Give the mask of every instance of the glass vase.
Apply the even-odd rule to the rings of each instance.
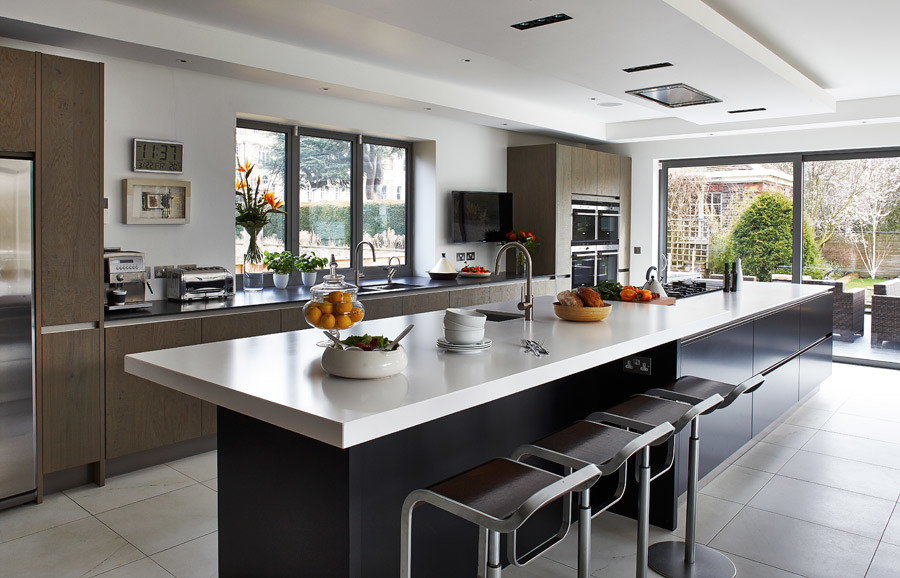
[[[263,263],[264,256],[261,246],[261,240],[262,228],[245,228],[249,236],[249,241],[248,248],[244,256],[243,265],[243,287],[244,291],[261,291],[263,288],[263,280],[266,267]]]

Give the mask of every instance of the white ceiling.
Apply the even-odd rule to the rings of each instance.
[[[900,3],[895,0],[705,0],[399,0],[43,0],[36,2],[0,0],[0,35],[277,84],[301,90],[328,89],[339,96],[439,114],[504,128],[558,135],[585,141],[637,141],[698,135],[784,130],[788,127],[895,121],[900,115],[900,77],[892,60],[900,51],[900,36],[891,29],[900,19]],[[683,82],[724,101],[716,104],[669,109],[624,93],[628,90]],[[510,24],[563,12],[574,19],[522,32]],[[673,67],[628,74],[622,68],[668,61]],[[765,106],[766,111],[737,115],[727,111]]]

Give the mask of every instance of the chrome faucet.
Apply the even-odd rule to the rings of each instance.
[[[375,249],[371,242],[363,241],[358,243],[355,249],[355,285],[358,287],[360,283],[360,279],[366,277],[362,272],[363,258],[361,257],[360,250],[364,245],[368,245],[371,248],[373,261],[376,260]]]
[[[525,290],[522,301],[517,305],[518,309],[525,312],[525,320],[529,321],[533,320],[533,303],[532,284],[533,266],[531,256],[527,249],[521,244],[517,242],[510,242],[503,245],[497,254],[494,272],[498,272],[500,269],[501,258],[509,249],[514,248],[521,252],[525,256],[526,270],[526,279]]]
[[[397,268],[401,266],[401,263],[399,257],[395,255],[389,257],[388,266],[383,269],[388,270],[387,281],[388,283],[392,283],[393,276],[396,274]],[[391,266],[391,262],[395,259],[397,260],[397,267]]]

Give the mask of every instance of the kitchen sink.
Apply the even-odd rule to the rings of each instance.
[[[399,282],[390,282],[392,283],[387,283],[368,285],[359,285],[359,293],[376,293],[394,291],[411,288],[421,287],[421,285],[403,283]]]
[[[487,316],[487,321],[500,322],[516,319],[524,319],[524,313],[506,312],[494,311],[477,309],[475,310]]]

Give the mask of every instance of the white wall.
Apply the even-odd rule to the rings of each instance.
[[[776,153],[843,150],[900,146],[900,123],[886,123],[743,135],[697,138],[604,146],[602,150],[632,157],[631,248],[631,283],[643,283],[646,269],[652,265],[658,265],[658,226],[660,217],[658,203],[658,162],[664,160]],[[641,255],[632,254],[635,246],[641,247]]]
[[[414,272],[424,276],[444,251],[452,261],[456,252],[475,251],[477,263],[491,268],[498,248],[495,244],[450,244],[449,192],[456,189],[495,191],[506,190],[506,147],[551,142],[548,138],[526,135],[440,117],[430,112],[413,112],[270,86],[121,59],[4,39],[0,39],[3,45],[105,63],[105,194],[109,202],[109,222],[105,227],[105,245],[145,252],[148,266],[174,264],[224,265],[230,269],[233,262],[234,142],[235,119],[242,116],[266,117],[274,121],[418,141],[415,152]],[[184,174],[158,176],[192,182],[191,223],[187,225],[125,225],[122,216],[122,180],[128,178],[152,178],[157,175],[131,172],[132,139],[136,137],[184,142]]]

